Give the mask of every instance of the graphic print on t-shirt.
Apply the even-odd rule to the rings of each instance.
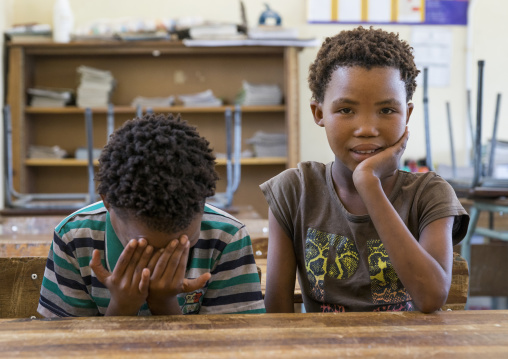
[[[315,229],[309,228],[307,231],[305,253],[305,266],[311,290],[311,296],[316,300],[324,303],[325,291],[325,277],[342,280],[351,278],[358,269],[360,259],[357,247],[354,241],[344,236],[328,233]],[[414,310],[411,297],[404,287],[397,275],[389,259],[383,244],[379,239],[367,240],[368,260],[368,266],[372,299],[372,303],[379,305],[378,310]],[[334,304],[327,303],[322,307],[323,311],[337,311],[335,307],[344,307]]]
[[[395,271],[388,257],[388,255],[381,240],[378,239],[368,240],[367,242],[369,257],[369,270],[370,274],[373,303],[378,304],[399,303],[413,300],[402,284]]]
[[[319,301],[323,301],[324,295],[324,279],[325,275],[335,279],[346,279],[351,277],[356,271],[358,267],[359,257],[358,252],[354,243],[343,236],[332,234],[309,228],[307,232],[305,255],[305,262],[307,275],[312,288],[311,291],[314,298]]]

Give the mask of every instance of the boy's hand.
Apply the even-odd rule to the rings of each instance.
[[[147,240],[143,238],[139,240],[131,239],[122,252],[112,273],[105,269],[101,263],[100,252],[97,250],[93,250],[92,259],[89,264],[99,281],[105,285],[111,292],[111,299],[107,310],[106,315],[136,315],[148,296],[150,274],[150,270],[146,268],[153,253],[153,247],[147,244]]]
[[[367,176],[375,176],[381,180],[395,174],[399,167],[400,159],[405,150],[409,135],[409,131],[406,125],[405,133],[402,136],[396,143],[377,154],[361,162],[356,168],[353,174],[353,179],[356,185],[358,183]]]
[[[174,239],[164,248],[159,251],[152,257],[148,266],[150,270],[151,274],[149,286],[149,295],[147,299],[148,304],[153,314],[178,314],[180,310],[175,296],[180,293],[191,292],[203,287],[210,278],[210,273],[206,273],[195,279],[186,279],[185,275],[187,264],[190,244],[186,235],[182,235],[179,239]]]

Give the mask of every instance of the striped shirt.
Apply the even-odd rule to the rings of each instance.
[[[86,316],[104,315],[111,299],[111,293],[96,277],[89,265],[93,250],[98,249],[101,253],[102,265],[111,272],[124,248],[113,229],[109,218],[109,214],[102,202],[97,202],[73,213],[62,221],[55,229],[54,237],[48,257],[39,299],[38,312],[45,317]],[[249,235],[244,225],[230,215],[206,203],[201,225],[200,238],[190,250],[185,278],[195,278],[210,271],[211,277],[204,287],[191,293],[182,293],[177,296],[183,314],[257,313],[264,313],[265,309],[260,288],[260,284]],[[151,315],[150,311],[146,303],[140,308],[139,315]]]

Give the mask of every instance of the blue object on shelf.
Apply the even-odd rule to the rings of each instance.
[[[273,18],[275,21],[275,25],[281,26],[281,20],[282,22],[280,15],[276,12],[270,9],[269,5],[265,3],[266,9],[263,13],[261,13],[259,20],[259,25],[265,25],[267,20],[268,19]]]

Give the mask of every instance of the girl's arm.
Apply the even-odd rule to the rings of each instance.
[[[294,293],[296,273],[296,260],[293,247],[293,243],[281,227],[270,209],[269,211],[269,235],[267,257],[267,276],[266,280],[265,305],[267,312],[290,313],[294,312]]]
[[[409,134],[407,128],[405,133],[397,143],[378,154],[364,161],[358,165],[353,174],[353,181],[360,196],[382,241],[397,275],[411,295],[416,306],[421,312],[432,312],[438,310],[446,301],[450,287],[453,257],[452,248],[452,238],[453,217],[440,218],[426,226],[417,241],[408,229],[388,199],[382,187],[382,180],[396,174],[399,161],[406,145]]]
[[[447,217],[436,220],[427,225],[422,232],[419,241],[415,239],[389,201],[383,190],[379,179],[375,177],[369,180],[365,179],[362,185],[357,187],[360,194],[367,208],[372,221],[382,241],[397,275],[411,295],[416,306],[421,312],[432,312],[437,310],[445,304],[451,284],[451,274],[453,257],[452,252],[452,238],[453,217]]]

